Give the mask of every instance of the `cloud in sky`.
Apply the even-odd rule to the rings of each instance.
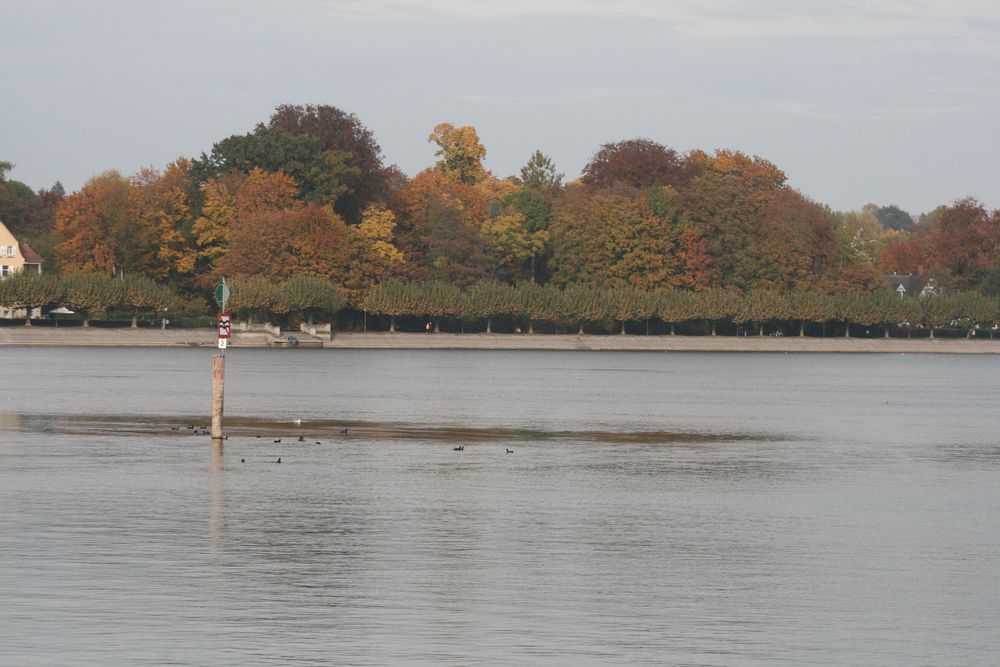
[[[826,2],[755,0],[383,0],[326,0],[327,9],[335,15],[371,18],[413,18],[435,16],[471,20],[491,20],[537,16],[576,16],[643,19],[663,22],[679,34],[698,39],[758,39],[764,37],[828,37],[870,39],[908,37],[952,37],[957,48],[989,48],[1000,55],[1000,42],[997,38],[996,23],[1000,21],[1000,4],[989,0],[951,0],[947,2],[918,0],[833,0]]]
[[[60,179],[72,191],[93,174],[115,167],[128,175],[147,165],[161,167],[179,155],[196,156],[227,136],[249,131],[279,104],[329,103],[354,113],[375,133],[387,160],[412,174],[434,162],[427,135],[441,120],[476,126],[488,150],[487,166],[500,176],[515,173],[535,148],[547,152],[572,179],[602,143],[643,136],[680,150],[730,148],[758,154],[778,164],[804,193],[836,208],[857,208],[869,201],[896,203],[915,213],[969,194],[1000,207],[1000,190],[993,158],[1000,150],[1000,2],[979,0],[463,0],[173,0],[169,3],[56,0],[1,0],[0,5],[0,89],[12,92],[0,110],[0,158],[18,164],[11,176],[38,188]]]

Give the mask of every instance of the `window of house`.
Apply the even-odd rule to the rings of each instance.
[[[11,267],[7,265],[3,265],[0,268],[0,278],[5,278],[12,274]]]

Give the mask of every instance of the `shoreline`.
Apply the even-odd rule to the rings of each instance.
[[[543,334],[486,334],[355,332],[337,333],[335,339],[288,331],[277,337],[261,333],[235,333],[229,343],[230,348],[450,350],[526,350],[694,352],[841,353],[1000,354],[1000,340],[971,339],[820,338],[736,336],[678,336]],[[215,329],[121,329],[83,328],[61,329],[37,327],[1,327],[0,332],[0,347],[217,347]],[[287,338],[293,335],[299,342],[298,346],[290,348]]]

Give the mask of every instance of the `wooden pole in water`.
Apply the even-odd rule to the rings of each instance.
[[[212,386],[212,411],[211,434],[213,442],[217,441],[220,445],[223,438],[224,371],[225,359],[224,355],[221,354],[213,357]]]

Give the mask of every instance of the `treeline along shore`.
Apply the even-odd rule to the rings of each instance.
[[[385,163],[373,133],[354,115],[328,105],[283,105],[250,132],[221,139],[197,159],[179,158],[161,172],[148,168],[130,177],[112,171],[94,177],[74,193],[59,186],[39,193],[5,176],[15,166],[0,159],[0,217],[18,244],[26,242],[41,259],[33,272],[0,266],[0,308],[22,314],[60,312],[88,323],[95,318],[209,327],[219,306],[211,298],[221,277],[230,281],[234,320],[298,331],[300,323],[333,322],[337,330],[402,329],[442,332],[581,334],[779,335],[793,337],[991,337],[1000,319],[1000,213],[969,197],[915,217],[893,205],[868,204],[860,211],[836,212],[788,186],[784,172],[768,160],[729,149],[683,153],[642,137],[599,146],[579,177],[567,183],[551,158],[537,149],[517,175],[497,176],[484,167],[486,148],[474,127],[439,123],[428,136],[436,161],[412,177]]]

